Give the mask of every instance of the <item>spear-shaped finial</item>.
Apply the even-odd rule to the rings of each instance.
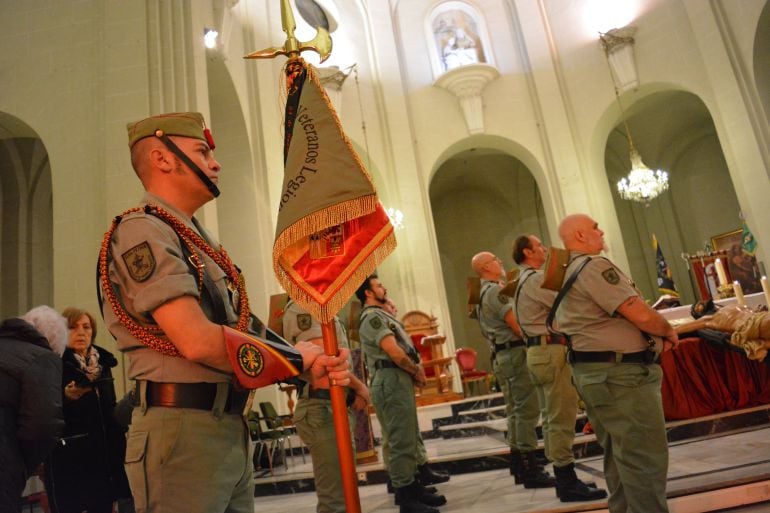
[[[279,55],[285,55],[290,59],[294,59],[299,57],[302,51],[311,50],[316,51],[320,56],[322,63],[328,58],[332,49],[332,40],[327,30],[321,27],[317,27],[317,34],[313,40],[306,42],[302,42],[297,39],[294,34],[296,27],[294,16],[289,0],[281,0],[281,14],[283,31],[288,35],[283,47],[271,47],[248,54],[243,58],[252,59],[264,58],[262,59],[274,58]]]

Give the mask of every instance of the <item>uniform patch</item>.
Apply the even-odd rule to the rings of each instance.
[[[369,321],[370,325],[373,329],[378,330],[382,328],[383,324],[381,318],[378,316],[372,316]]]
[[[240,369],[247,375],[252,378],[257,376],[262,372],[264,365],[264,361],[261,354],[255,345],[249,343],[245,343],[238,347],[237,355],[237,359]]]
[[[609,284],[614,285],[619,284],[620,278],[618,274],[614,268],[610,268],[602,272],[603,277]]]
[[[312,325],[312,317],[308,314],[298,314],[296,317],[298,328],[303,331],[306,331],[310,329]]]
[[[153,254],[148,242],[142,242],[122,254],[122,257],[127,267],[128,272],[132,279],[138,282],[142,282],[148,279],[153,273],[156,267],[156,262]]]
[[[505,304],[510,302],[510,297],[505,294],[501,293],[499,294],[498,295],[498,299],[500,302],[501,303]]]

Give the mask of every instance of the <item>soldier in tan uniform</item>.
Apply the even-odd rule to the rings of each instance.
[[[565,218],[560,225],[559,234],[566,249],[570,250],[570,262],[566,270],[565,283],[576,272],[577,276],[560,305],[556,305],[556,324],[559,331],[569,336],[570,350],[568,355],[577,389],[586,404],[588,415],[604,452],[604,470],[610,495],[609,511],[613,513],[667,513],[666,492],[668,449],[661,395],[662,370],[656,362],[657,353],[674,347],[679,343],[675,331],[663,317],[645,303],[630,280],[610,260],[598,256],[604,248],[603,232],[595,221],[587,215],[575,214]]]
[[[318,346],[303,342],[294,349],[283,345],[281,358],[270,362],[244,344],[237,370],[224,344],[249,330],[265,333],[248,311],[248,300],[242,276],[216,241],[193,216],[198,209],[218,195],[219,164],[213,157],[213,143],[200,113],[174,113],[151,117],[127,125],[132,165],[146,192],[139,206],[117,217],[105,237],[100,254],[100,275],[105,322],[120,348],[128,357],[128,376],[136,381],[138,405],[134,408],[127,442],[126,470],[138,512],[254,512],[251,448],[243,412],[249,392],[233,385],[233,372],[248,371],[253,378],[302,374],[318,386],[324,385],[324,374],[341,385],[348,385],[347,351],[336,357],[326,357]]]
[[[494,375],[501,387],[506,406],[508,429],[507,441],[511,451],[511,472],[515,477],[515,484],[523,483],[526,488],[554,487],[555,482],[536,458],[537,440],[536,427],[540,413],[540,404],[526,362],[526,346],[520,334],[520,330],[513,309],[513,304],[510,297],[502,293],[502,288],[505,271],[501,260],[489,252],[481,252],[472,257],[471,266],[481,280],[480,303],[477,307],[477,316],[482,333],[489,343]]]
[[[310,451],[312,462],[316,493],[318,500],[316,509],[317,513],[345,513],[345,503],[341,477],[330,393],[327,389],[319,389],[304,385],[300,391],[293,418],[299,435]],[[290,298],[284,310],[283,321],[283,335],[292,343],[304,340],[323,347],[323,340],[321,324]],[[366,408],[369,403],[369,393],[367,387],[353,375],[348,395],[348,403],[353,409],[360,410]],[[348,348],[348,339],[340,319],[335,317],[335,325],[339,347]],[[349,421],[352,429],[354,418],[349,414]]]
[[[514,311],[527,345],[527,363],[543,409],[542,430],[546,456],[553,464],[556,481],[556,493],[562,502],[605,499],[607,493],[581,481],[575,473],[573,447],[578,400],[577,392],[572,383],[572,373],[566,361],[566,341],[562,336],[547,334],[546,319],[557,293],[541,287],[544,273],[540,270],[546,259],[547,251],[538,237],[531,235],[521,235],[513,243],[513,259],[520,267],[519,281],[514,300]]]

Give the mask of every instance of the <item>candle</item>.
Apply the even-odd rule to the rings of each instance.
[[[761,279],[761,283],[765,299],[766,304],[770,309],[770,289],[768,286],[768,280],[766,276],[762,276]]]
[[[737,281],[733,281],[733,287],[735,295],[738,305],[742,306],[746,306],[746,304],[741,284]]]
[[[728,283],[724,267],[721,259],[717,258],[714,263],[716,270],[718,278],[718,285],[724,285]]]

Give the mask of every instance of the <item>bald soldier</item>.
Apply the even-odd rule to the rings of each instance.
[[[349,384],[348,351],[328,358],[318,346],[303,341],[293,348],[276,342],[274,358],[259,348],[270,342],[260,342],[244,333],[266,334],[264,328],[250,313],[244,280],[223,249],[193,216],[198,209],[218,195],[220,167],[213,154],[213,141],[199,112],[158,115],[127,125],[132,165],[146,192],[138,207],[117,216],[105,237],[100,254],[100,283],[105,299],[103,313],[107,326],[128,358],[127,376],[136,381],[138,404],[134,409],[128,435],[125,466],[138,512],[233,513],[254,512],[253,469],[248,429],[243,415],[249,393],[234,384],[236,371],[239,383],[255,386],[299,374],[319,386],[329,386],[327,376],[341,385]],[[237,349],[236,358],[227,352],[226,343]]]
[[[575,473],[573,447],[578,400],[578,396],[572,381],[572,373],[566,361],[566,340],[561,336],[547,333],[546,320],[557,293],[541,287],[543,280],[542,266],[546,260],[547,250],[536,235],[521,235],[513,242],[513,259],[520,267],[520,276],[514,299],[514,310],[522,333],[527,343],[527,365],[543,409],[542,430],[546,456],[553,464],[556,483],[556,492],[561,502],[597,500],[607,497],[606,491],[597,489],[581,481]]]
[[[543,468],[536,458],[537,440],[536,427],[540,413],[540,406],[526,362],[526,347],[514,314],[511,298],[502,293],[505,270],[501,260],[489,252],[481,252],[472,257],[471,266],[481,280],[480,300],[476,312],[482,333],[489,343],[494,374],[502,390],[505,402],[508,425],[507,441],[511,451],[511,472],[515,477],[515,483],[523,483],[526,488],[554,487],[554,480]]]
[[[609,491],[609,511],[613,513],[667,513],[666,492],[668,449],[661,395],[662,370],[656,362],[658,352],[675,348],[679,341],[674,330],[662,316],[646,304],[629,278],[609,260],[599,256],[605,246],[603,232],[592,218],[583,214],[575,214],[564,218],[559,227],[559,235],[570,255],[564,283],[577,276],[560,305],[556,305],[556,322],[558,330],[569,337],[569,359],[577,389],[586,405],[588,415],[604,452],[604,470]]]
[[[346,513],[345,504],[330,394],[329,390],[303,386],[300,391],[293,417],[299,435],[310,451],[317,498],[316,513]],[[284,310],[283,321],[283,334],[292,344],[304,340],[323,347],[322,324],[290,298]],[[369,393],[367,388],[357,377],[352,376],[347,402],[355,410],[365,409],[369,403]],[[347,335],[339,318],[335,316],[334,322],[339,347],[349,348]],[[349,413],[349,421],[352,429],[354,418]]]

